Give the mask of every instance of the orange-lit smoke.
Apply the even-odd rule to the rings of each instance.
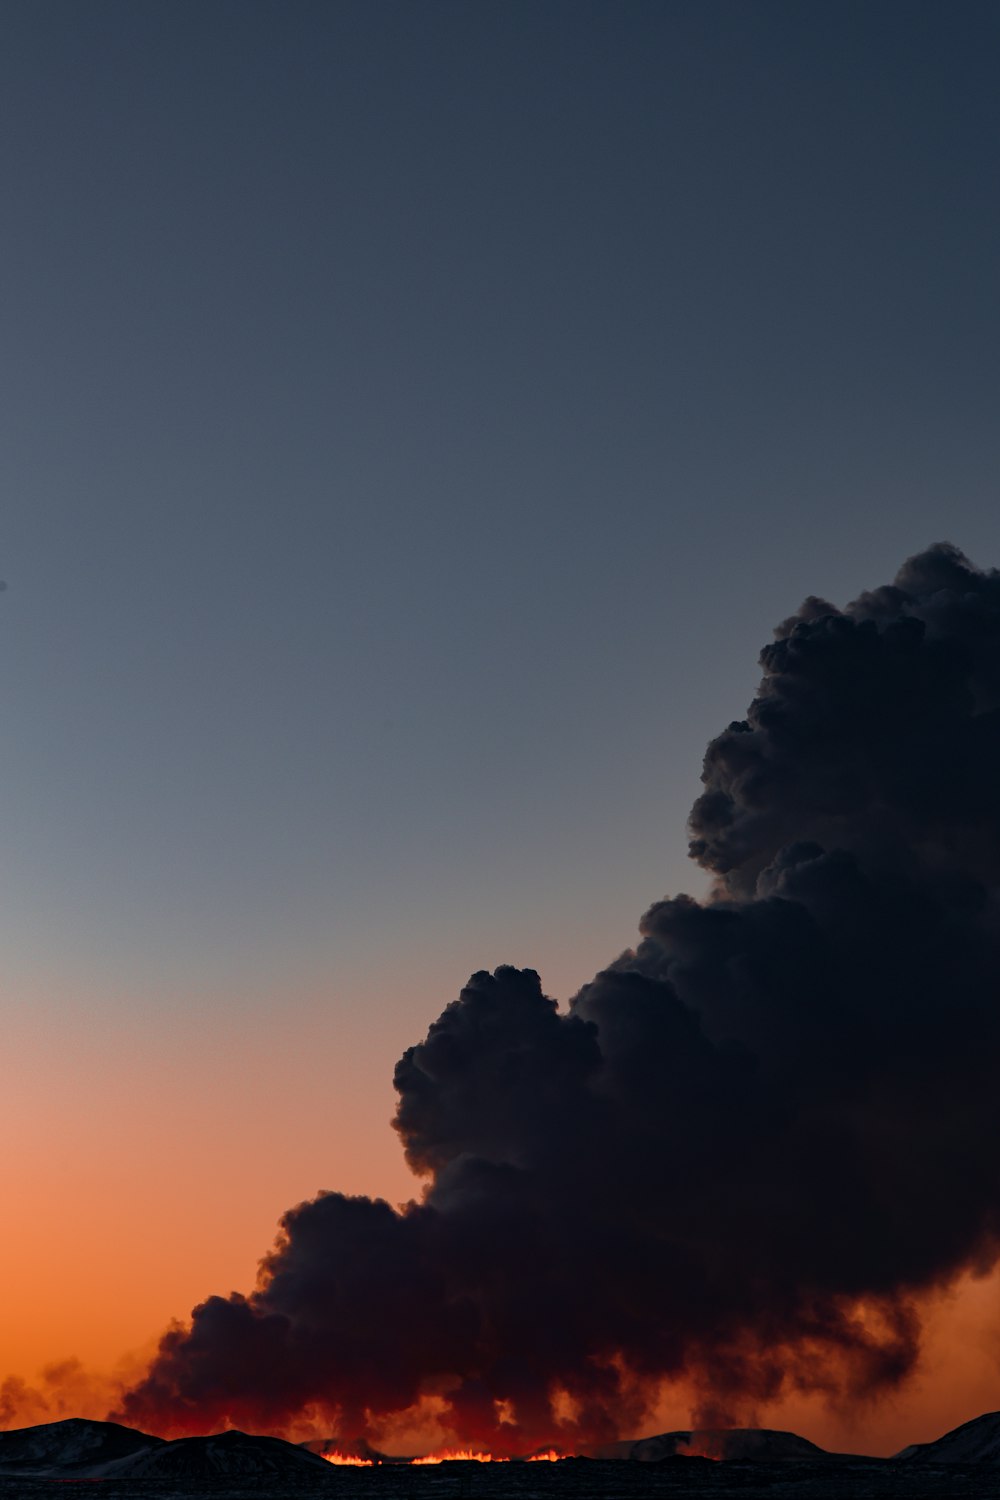
[[[0,1430],[20,1427],[78,1417],[100,1420],[119,1399],[124,1388],[138,1377],[149,1360],[124,1359],[113,1372],[104,1372],[87,1369],[78,1359],[70,1357],[48,1364],[30,1380],[15,1374],[0,1379]]]

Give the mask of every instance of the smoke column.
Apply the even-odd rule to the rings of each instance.
[[[252,1294],[208,1297],[185,1327],[168,1331],[146,1378],[127,1394],[119,1417],[151,1429],[210,1430],[226,1422],[280,1431],[308,1408],[328,1412],[344,1435],[362,1434],[431,1395],[455,1434],[511,1453],[548,1439],[577,1447],[626,1431],[659,1381],[680,1377],[703,1393],[703,1415],[721,1415],[796,1388],[860,1397],[902,1381],[919,1355],[918,1296],[997,1259],[1000,1224],[1000,572],[979,570],[944,543],[907,561],[896,580],[842,609],[810,597],[762,652],[763,681],[749,712],[711,742],[691,823],[691,855],[715,877],[710,900],[663,899],[643,916],[639,946],[620,955],[559,1013],[531,969],[478,973],[396,1066],[397,1128],[411,1166],[429,1179],[424,1199],[399,1213],[381,1201],[325,1193],[288,1211]]]

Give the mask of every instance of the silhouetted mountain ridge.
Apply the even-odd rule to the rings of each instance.
[[[230,1475],[293,1475],[305,1472],[330,1474],[330,1467],[320,1458],[299,1446],[273,1436],[253,1435],[236,1430],[229,1430],[219,1434],[181,1438],[125,1459],[113,1469],[113,1477],[146,1478],[193,1478]]]
[[[0,1477],[199,1479],[230,1475],[267,1476],[331,1473],[331,1468],[319,1454],[335,1449],[391,1462],[395,1461],[361,1443],[329,1438],[296,1445],[274,1436],[248,1434],[234,1429],[207,1436],[187,1437],[170,1441],[115,1423],[72,1418],[30,1427],[0,1431]],[[680,1429],[636,1440],[622,1440],[591,1451],[590,1458],[648,1463],[687,1458],[762,1464],[842,1461],[879,1462],[860,1455],[829,1452],[793,1432],[760,1428]],[[907,1446],[894,1456],[896,1462],[935,1464],[1000,1464],[1000,1412],[990,1412],[966,1422],[935,1441]]]
[[[832,1453],[793,1432],[760,1428],[714,1428],[671,1431],[637,1440],[618,1441],[592,1450],[592,1457],[609,1460],[633,1460],[643,1462],[657,1462],[670,1458],[689,1458],[700,1457],[720,1461],[795,1462],[855,1458],[860,1455]]]
[[[97,1479],[176,1477],[208,1477],[214,1475],[288,1475],[304,1472],[329,1473],[329,1466],[314,1454],[274,1436],[255,1436],[231,1429],[215,1435],[182,1438],[169,1441],[114,1423],[75,1418],[0,1433],[0,1476],[65,1477]]]
[[[989,1412],[971,1420],[948,1432],[934,1442],[910,1445],[895,1455],[897,1460],[931,1463],[1000,1463],[1000,1412]]]
[[[94,1469],[135,1456],[165,1445],[165,1440],[116,1423],[79,1418],[67,1419],[23,1428],[0,1431],[0,1472],[46,1472],[51,1469],[65,1470]]]

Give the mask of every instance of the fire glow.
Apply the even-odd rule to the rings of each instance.
[[[448,1462],[507,1463],[512,1460],[505,1456],[496,1456],[487,1451],[467,1449],[448,1449],[440,1452],[421,1456],[406,1460],[389,1460],[389,1462],[415,1466],[437,1465]],[[363,1457],[334,1450],[320,1455],[326,1462],[336,1466],[371,1467],[382,1464],[383,1460]],[[544,1451],[528,1455],[525,1462],[557,1462],[566,1456],[552,1447]]]
[[[443,1462],[458,1461],[485,1463],[497,1462],[498,1463],[509,1462],[508,1458],[496,1458],[491,1453],[475,1450],[462,1449],[458,1450],[446,1450],[438,1454],[427,1455],[415,1458],[410,1461],[412,1466],[435,1465]]]

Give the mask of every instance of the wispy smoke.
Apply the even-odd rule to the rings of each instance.
[[[916,1296],[997,1258],[1000,1206],[1000,573],[978,571],[950,545],[911,558],[893,584],[840,609],[810,598],[762,652],[763,684],[747,716],[712,741],[691,823],[693,856],[717,878],[712,900],[664,899],[642,918],[642,941],[597,976],[561,1015],[530,969],[479,973],[397,1065],[398,1129],[411,1165],[431,1178],[425,1199],[399,1214],[383,1202],[328,1193],[289,1211],[252,1295],[210,1298],[194,1310],[190,1328],[168,1332],[148,1376],[127,1395],[121,1415],[143,1427],[208,1430],[225,1421],[279,1430],[310,1406],[337,1413],[341,1432],[354,1436],[431,1395],[455,1433],[514,1451],[540,1439],[599,1440],[634,1420],[657,1381],[682,1376],[717,1413],[794,1388],[863,1393],[894,1385],[911,1370],[919,1349]]]
[[[101,1373],[87,1368],[75,1357],[45,1365],[33,1384],[17,1376],[6,1377],[0,1384],[0,1430],[61,1420],[72,1417],[101,1418],[107,1410],[109,1403],[120,1399],[124,1389],[135,1381],[142,1367],[139,1361],[127,1357],[113,1373]]]

